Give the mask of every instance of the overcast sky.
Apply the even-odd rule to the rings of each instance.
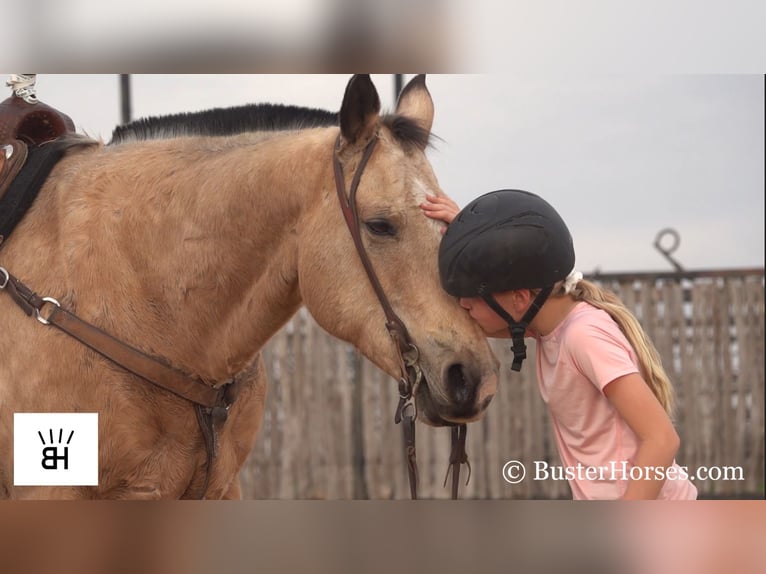
[[[752,75],[604,75],[573,74],[567,75],[496,74],[428,76],[427,82],[435,103],[435,148],[428,152],[441,185],[461,206],[482,193],[501,188],[521,188],[540,194],[555,206],[570,225],[577,253],[577,267],[584,272],[672,270],[669,263],[652,247],[657,232],[670,226],[679,232],[682,241],[674,256],[687,269],[750,267],[764,266],[764,77]],[[132,75],[133,118],[257,102],[279,102],[338,110],[349,76],[295,75],[176,76]],[[78,130],[107,141],[120,116],[117,75],[39,75],[38,98],[72,116]],[[394,87],[391,75],[373,75],[385,109],[394,108]]]

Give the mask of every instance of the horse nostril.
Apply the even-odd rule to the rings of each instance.
[[[457,363],[450,366],[447,371],[447,388],[451,398],[457,405],[465,406],[472,405],[475,400],[478,378],[472,375],[464,365]]]

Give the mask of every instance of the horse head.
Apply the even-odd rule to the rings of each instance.
[[[396,345],[386,328],[387,317],[350,234],[350,226],[357,226],[362,250],[366,253],[386,299],[407,330],[417,353],[424,381],[416,387],[415,401],[420,420],[436,426],[471,421],[481,416],[497,390],[497,363],[483,333],[456,301],[441,289],[436,261],[443,225],[425,217],[418,208],[426,194],[443,195],[426,153],[435,109],[423,75],[415,77],[401,93],[394,114],[380,115],[380,99],[369,76],[355,76],[349,81],[339,115],[340,132],[335,151],[345,190],[351,190],[355,176],[359,181],[355,196],[356,220],[347,227],[332,178],[295,230],[300,237],[298,271],[302,300],[318,323],[330,333],[355,345],[365,356],[390,375],[400,378],[401,364]],[[362,160],[372,141],[376,141],[368,159]]]

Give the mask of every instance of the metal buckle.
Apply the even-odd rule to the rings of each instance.
[[[40,309],[35,308],[35,317],[41,324],[46,325],[50,324],[49,320],[48,320],[41,315]],[[44,302],[50,303],[60,308],[61,306],[59,302],[55,299],[51,297],[43,297],[42,300]]]

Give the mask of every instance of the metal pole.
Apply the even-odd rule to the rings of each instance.
[[[120,87],[121,109],[121,121],[123,125],[128,123],[132,120],[130,78],[130,74],[120,74]]]
[[[404,76],[403,74],[393,74],[394,78],[394,90],[395,88],[394,100],[397,101],[400,94],[403,88],[403,84]]]

